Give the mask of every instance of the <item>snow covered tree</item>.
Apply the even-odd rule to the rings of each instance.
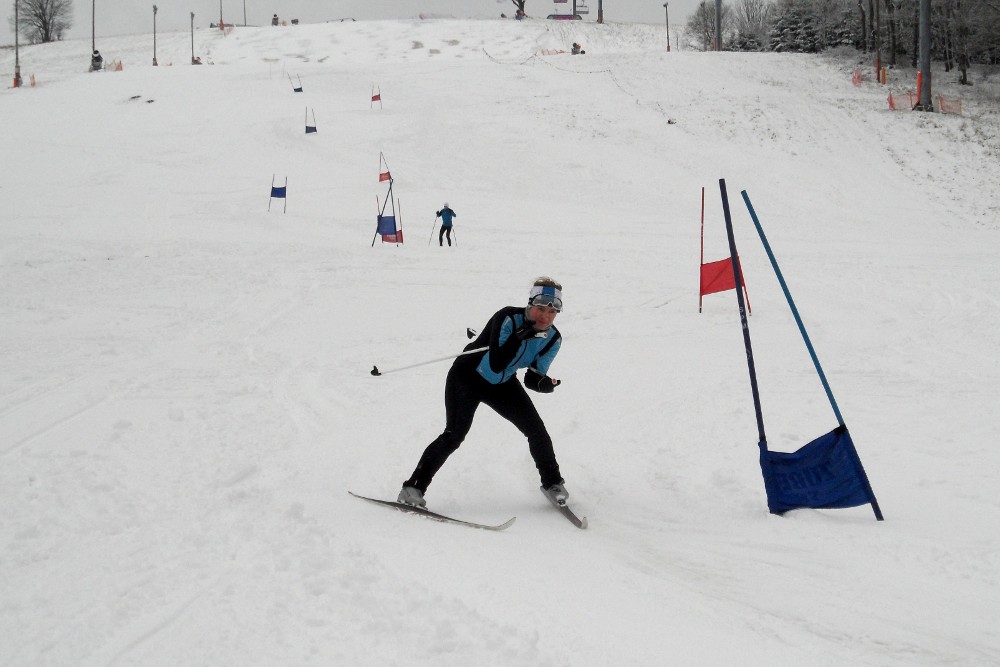
[[[32,43],[44,43],[58,40],[72,24],[72,0],[16,0],[18,20],[15,27],[13,15],[10,20],[13,29]]]
[[[745,51],[763,50],[812,53],[839,46],[853,46],[875,55],[881,65],[894,66],[901,55],[910,54],[910,66],[915,67],[918,50],[919,0],[737,0],[732,9],[723,5],[723,48]],[[1000,0],[932,0],[932,58],[943,62],[946,71],[959,70],[961,83],[968,83],[968,68],[975,63],[1000,64]],[[691,49],[708,50],[713,49],[715,36],[715,0],[704,0],[687,20],[685,34]]]
[[[694,14],[689,17],[685,27],[685,33],[688,39],[690,47],[699,50],[709,51],[714,48],[715,34],[715,0],[701,0]],[[722,42],[723,48],[731,48],[734,37],[730,7],[724,3],[721,6]]]
[[[733,20],[735,36],[733,45],[737,51],[762,51],[766,49],[770,31],[771,11],[773,6],[769,0],[740,0],[736,5]]]
[[[797,52],[814,53],[821,50],[819,37],[815,27],[815,17],[807,11],[803,4],[794,0],[784,0],[775,7],[776,17],[770,36],[770,49],[779,52]]]
[[[961,74],[960,83],[969,85],[968,68],[974,62],[996,64],[1000,59],[1000,2],[993,0],[944,0],[940,13],[935,16],[932,25],[935,32],[931,53],[945,60],[946,72],[956,67]]]
[[[856,44],[861,37],[854,6],[846,2],[831,2],[815,1],[807,6],[807,13],[812,16],[812,21],[816,34],[818,50],[844,45],[851,46]],[[886,4],[891,4],[895,0],[885,0]]]

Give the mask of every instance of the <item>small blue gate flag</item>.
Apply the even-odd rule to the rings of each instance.
[[[271,198],[286,198],[286,186],[279,186],[281,187],[272,186],[271,191]]]
[[[386,216],[378,215],[377,234],[388,235],[395,234],[397,230],[395,216]]]
[[[782,514],[790,510],[801,508],[844,508],[864,505],[873,501],[853,442],[846,426],[842,425],[791,453],[767,451],[766,441],[760,443],[760,463],[764,479],[769,511],[774,514]]]

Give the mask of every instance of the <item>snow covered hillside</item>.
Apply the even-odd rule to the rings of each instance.
[[[101,52],[124,70],[87,74],[89,41],[23,48],[21,73],[38,87],[0,90],[0,211],[0,665],[1000,665],[1000,450],[997,446],[1000,328],[1000,121],[994,109],[969,99],[964,117],[887,111],[885,87],[850,85],[851,64],[810,56],[670,52],[654,26],[436,20],[368,22],[195,33],[194,51],[207,65],[192,68],[190,34],[159,34],[155,69],[150,35],[104,39]],[[524,438],[487,408],[428,491],[430,508],[474,521],[518,521],[500,534],[435,523],[358,502],[347,491],[393,499],[424,448],[442,430],[445,362],[372,378],[370,367],[393,368],[455,354],[498,307],[524,303],[532,280],[545,273],[564,283],[563,347],[550,373],[564,382],[554,394],[532,396],[552,435],[574,507],[591,525],[578,531],[543,499]],[[701,187],[706,191],[706,261],[728,256],[718,180],[725,177],[753,313],[749,323],[769,444],[790,452],[837,424],[739,194],[748,191],[854,438],[887,520],[876,523],[869,508],[768,515],[759,465],[755,419],[734,292],[708,296],[697,313]],[[380,153],[392,171],[407,243],[373,246]],[[446,200],[456,212],[457,248],[429,244],[437,211]],[[266,208],[271,179],[288,182],[287,213]],[[550,55],[577,40],[587,56]],[[0,71],[10,81],[14,54],[4,51]],[[304,133],[306,113],[315,114],[318,133]]]

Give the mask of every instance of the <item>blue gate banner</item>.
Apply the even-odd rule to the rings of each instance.
[[[383,216],[379,215],[377,223],[377,233],[383,235],[394,234],[397,230],[395,216]]]
[[[768,451],[765,442],[760,443],[760,463],[764,479],[769,511],[777,515],[797,508],[843,508],[859,506],[872,502],[854,444],[846,426],[839,426],[832,431],[814,440],[793,453]]]

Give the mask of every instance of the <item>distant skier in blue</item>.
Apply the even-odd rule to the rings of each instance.
[[[452,246],[452,237],[453,219],[458,215],[449,206],[445,201],[443,208],[436,213],[436,217],[440,217],[442,220],[441,228],[439,234],[439,245],[443,247],[445,236],[447,236],[448,245]]]

